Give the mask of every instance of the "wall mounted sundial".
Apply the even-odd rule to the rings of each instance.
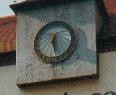
[[[33,3],[27,2],[30,3],[27,7],[26,4],[19,6],[15,5],[21,9],[19,12],[16,7],[17,12],[18,11],[17,15],[17,47],[16,54],[17,58],[16,62],[17,72],[17,84],[22,86],[23,85],[40,83],[44,83],[62,80],[69,80],[80,78],[85,79],[90,78],[94,78],[98,77],[98,70],[96,40],[96,20],[94,20],[99,18],[95,18],[97,14],[96,13],[96,7],[95,0],[78,0],[74,2],[73,3],[71,0],[66,0],[67,3],[64,3],[65,0],[46,0],[46,2],[50,2],[49,4],[51,4],[57,1],[57,3],[55,3],[60,5],[55,6],[51,6],[51,5],[48,7],[44,6],[44,8],[40,8],[42,2],[46,4],[48,4],[41,0],[36,0],[37,2],[34,0]],[[63,4],[58,3],[59,2],[60,2],[63,1]],[[71,1],[71,2],[69,4],[68,1]],[[35,7],[36,3],[38,5]],[[25,10],[23,7],[24,6]]]
[[[42,60],[43,61],[49,63],[53,63],[65,60],[73,51],[75,47],[76,43],[76,35],[74,31],[70,25],[62,21],[54,21],[56,22],[52,22],[44,26],[37,34],[34,41],[34,47],[37,54]]]

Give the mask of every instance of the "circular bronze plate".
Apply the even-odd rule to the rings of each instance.
[[[57,21],[49,23],[42,28],[37,34],[34,41],[34,47],[35,51],[40,58],[41,58],[43,62],[50,63],[56,63],[64,60],[69,56],[70,56],[74,49],[76,44],[76,34],[70,25],[62,21]],[[45,36],[46,39],[47,35],[46,37],[46,33],[48,35],[50,35],[51,39],[50,37],[50,41],[52,39],[53,41],[49,42],[54,44],[53,46],[56,46],[56,47],[54,47],[54,53],[56,48],[56,52],[57,50],[58,49],[60,53],[60,50],[63,51],[62,50],[61,46],[60,49],[58,48],[57,45],[54,43],[58,42],[59,44],[64,42],[62,41],[64,40],[58,41],[59,40],[62,38],[59,38],[65,34],[69,35],[67,36],[69,37],[65,36],[66,37],[70,39],[68,39],[69,41],[69,43],[65,44],[63,44],[61,45],[65,47],[66,45],[68,46],[65,48],[67,49],[64,49],[64,52],[61,52],[61,55],[59,52],[59,55],[57,55],[57,54],[53,56],[51,53],[51,56],[47,55],[47,53],[44,53],[40,47],[42,47],[41,44],[42,46],[41,42],[42,38],[45,34],[46,38]],[[56,33],[52,32],[53,30],[56,31],[58,31],[58,33],[62,33],[61,34],[57,34],[57,32]],[[60,31],[61,30],[60,28],[64,29],[65,30],[67,31],[65,32]],[[64,39],[65,42],[67,42],[67,40]],[[55,34],[57,37],[54,37]],[[47,48],[50,49],[50,46]],[[54,41],[56,38],[56,42]],[[50,30],[51,28],[51,32]],[[51,36],[52,35],[54,36]],[[70,44],[68,45],[67,44]],[[52,50],[51,51],[52,53]]]

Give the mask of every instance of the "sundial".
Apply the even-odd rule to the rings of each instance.
[[[96,13],[96,7],[95,0],[61,0],[48,0],[44,1],[40,0],[33,0],[27,3],[23,2],[20,4],[16,4],[12,6],[17,14],[17,47],[16,52],[17,61],[16,59],[17,83],[19,85],[33,84],[40,83],[45,83],[64,80],[83,79],[94,78],[98,78],[98,70],[96,40],[96,30],[97,32],[96,25],[96,15],[100,14]],[[101,26],[101,24],[99,24],[98,31]]]
[[[43,61],[49,63],[54,63],[65,60],[73,51],[75,47],[76,41],[76,34],[72,28],[71,26],[66,23],[62,21],[54,21],[56,22],[52,22],[46,25],[37,33],[34,43],[34,47],[37,54],[42,60]]]

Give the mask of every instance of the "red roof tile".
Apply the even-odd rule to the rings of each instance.
[[[116,0],[104,0],[106,8],[107,8],[107,11],[109,15],[116,15]]]
[[[16,43],[16,16],[8,16],[6,17],[0,17],[0,53],[3,52],[8,52],[16,50],[15,41]]]

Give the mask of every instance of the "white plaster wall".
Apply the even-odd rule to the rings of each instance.
[[[95,80],[73,81],[61,83],[55,83],[47,84],[39,86],[32,86],[24,88],[21,88],[21,89],[16,86],[16,81],[15,74],[16,74],[15,70],[15,66],[12,66],[0,67],[0,95],[64,95],[64,92],[68,92],[68,95],[92,95],[92,93],[97,92],[104,94],[105,92],[110,91],[115,91],[116,93],[116,52],[107,52],[109,53],[104,53],[100,54],[99,58],[100,68],[100,78]]]

